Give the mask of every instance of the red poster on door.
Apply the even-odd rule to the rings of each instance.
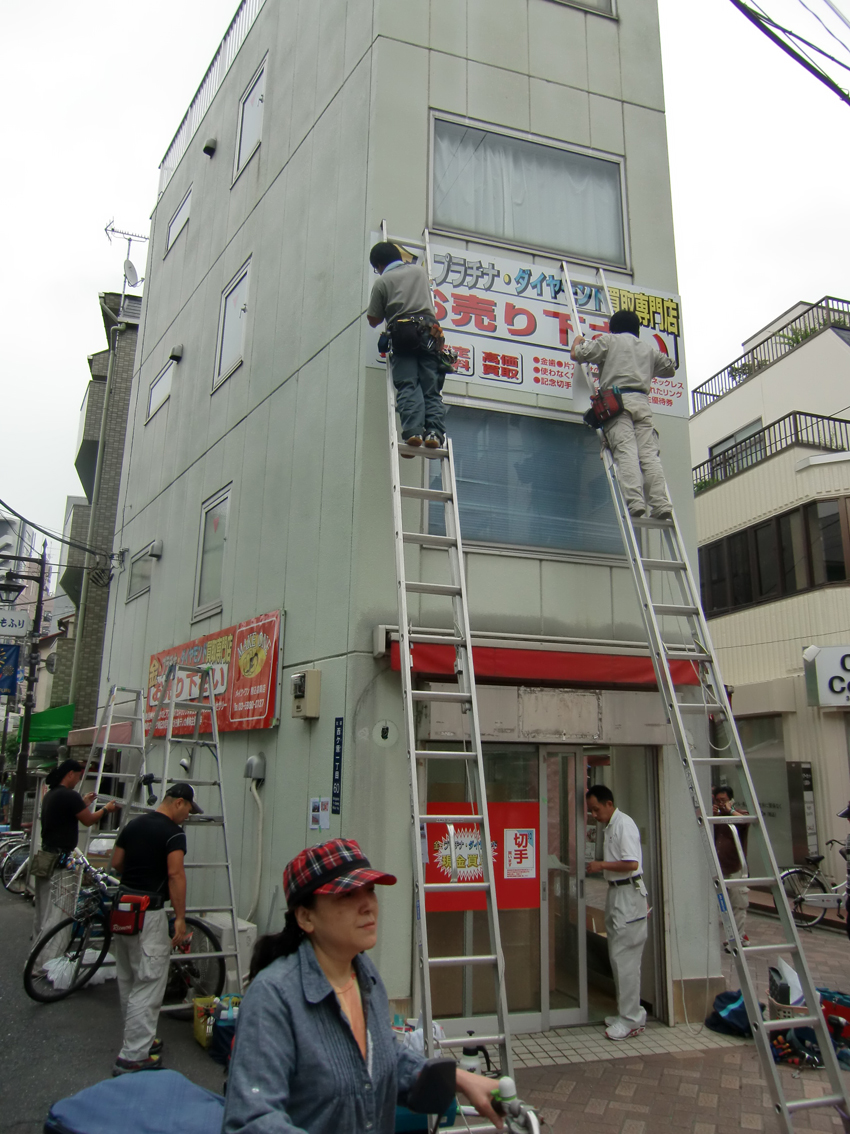
[[[495,802],[488,805],[498,909],[519,909],[540,908],[539,825],[539,804],[532,802]],[[446,883],[451,881],[451,852],[446,824],[427,824],[423,854],[427,851],[425,870],[426,883]],[[483,882],[479,825],[457,823],[454,829],[459,882]],[[427,912],[486,909],[484,893],[453,894],[447,891],[427,894],[425,907]],[[429,814],[442,814],[450,812],[457,814],[473,813],[470,803],[436,802],[428,805]]]

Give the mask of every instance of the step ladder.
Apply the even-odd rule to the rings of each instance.
[[[243,989],[243,976],[238,949],[239,936],[231,857],[228,843],[224,793],[221,776],[220,749],[212,668],[171,663],[166,669],[149,727],[142,760],[136,774],[128,805],[124,809],[119,833],[131,818],[156,809],[155,795],[159,802],[173,783],[184,782],[191,785],[204,814],[188,816],[185,825],[191,853],[191,831],[203,828],[219,831],[221,851],[212,852],[208,861],[188,857],[184,867],[189,874],[188,898],[199,872],[207,873],[216,884],[224,872],[226,901],[221,904],[186,905],[186,914],[224,913],[229,919],[234,947],[217,951],[188,954],[194,960],[221,957],[234,965],[238,992]],[[154,735],[164,710],[167,714],[164,737]],[[180,1011],[185,1005],[165,1006],[162,1011]],[[185,730],[188,726],[192,730],[190,735],[175,735],[175,729]],[[141,788],[146,789],[146,802],[136,799]],[[178,952],[173,959],[176,964],[187,958]],[[205,845],[201,853],[205,858],[208,852]]]
[[[411,796],[412,857],[414,874],[415,929],[423,1028],[427,1057],[433,1057],[437,1045],[449,1055],[451,1049],[471,1043],[498,1047],[501,1074],[513,1075],[504,964],[501,944],[479,722],[454,463],[451,439],[440,449],[408,446],[398,439],[391,354],[387,356],[387,399],[395,554],[398,597],[400,665]],[[497,1024],[497,1034],[434,1041],[431,987],[432,970],[462,967],[470,988],[473,966],[493,969]],[[470,945],[464,954],[455,956],[430,956],[426,916],[426,897],[429,893],[485,894],[490,951],[473,955]],[[419,766],[433,760],[464,761],[467,801],[474,808],[471,814],[448,813],[430,814],[420,804]],[[416,737],[416,706],[441,701],[459,704],[469,721],[470,741],[462,751],[437,751],[418,748]],[[454,647],[457,691],[421,690],[413,686],[412,649],[417,644],[444,645]],[[439,597],[450,604],[453,629],[442,634],[417,632],[410,620],[407,596],[417,594]],[[422,846],[428,844],[428,827],[446,825],[450,849],[451,881],[426,884]],[[447,554],[449,584],[437,584],[408,578],[404,547],[430,548]],[[459,882],[455,826],[477,826],[480,836],[483,881]],[[444,507],[445,536],[404,528],[403,503],[406,499]],[[425,488],[402,483],[399,457],[417,458],[428,471],[423,477]],[[423,252],[428,273],[432,279],[429,239],[425,229],[422,243],[388,236],[382,222],[383,238]],[[439,462],[439,488],[434,486],[431,461]],[[470,1129],[482,1133],[495,1128],[478,1124]]]
[[[600,429],[602,457],[617,520],[637,594],[656,679],[684,773],[727,940],[733,958],[762,1070],[783,1129],[793,1134],[793,1115],[801,1110],[836,1107],[846,1130],[850,1131],[850,1099],[787,900],[701,604],[698,584],[691,569],[675,513],[669,519],[635,518],[628,511],[611,452]],[[771,1049],[771,1036],[788,1030],[789,1026],[814,1028],[831,1086],[824,1097],[787,1099]],[[804,992],[806,1016],[780,1020],[763,1020],[751,965],[753,959],[789,953]],[[730,890],[738,886],[770,888],[785,939],[780,944],[743,946],[730,906]],[[723,767],[737,770],[747,815],[715,816],[705,802],[697,771]],[[698,757],[686,721],[710,717],[725,726],[726,742],[707,757]],[[724,879],[715,846],[714,829],[725,825],[730,831],[744,869],[739,879]],[[761,846],[769,871],[762,877],[749,876],[737,827],[746,827],[762,839]],[[671,662],[689,662],[698,678],[702,699],[698,704],[680,700],[671,670]],[[578,315],[568,273],[567,284],[578,329]],[[605,291],[604,273],[599,269]]]

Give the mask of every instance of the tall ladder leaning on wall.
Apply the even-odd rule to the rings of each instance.
[[[119,833],[130,819],[155,810],[157,805],[137,799],[140,789],[147,788],[147,797],[156,794],[160,802],[170,786],[178,782],[191,784],[199,804],[206,809],[202,815],[190,815],[186,821],[189,850],[185,864],[188,875],[187,899],[191,899],[193,882],[201,873],[225,874],[226,901],[222,904],[187,905],[186,914],[222,913],[229,916],[233,947],[216,951],[191,953],[192,960],[221,957],[234,963],[238,990],[243,989],[243,977],[238,949],[238,920],[228,839],[213,677],[211,667],[171,663],[166,669],[145,742],[144,750],[122,813]],[[221,832],[221,854],[216,853],[211,861],[192,858],[192,828],[206,828]],[[175,735],[175,713],[185,714],[191,718],[192,735]],[[164,709],[167,713],[165,735],[157,738],[154,731]],[[201,734],[204,714],[209,714],[211,722],[209,733]],[[179,1011],[184,1005],[165,1006],[162,1011]],[[173,958],[177,963],[186,958],[178,951]],[[161,743],[161,758],[153,752]],[[206,844],[201,853],[206,857]]]
[[[846,1130],[850,1131],[850,1100],[785,893],[701,604],[699,587],[691,569],[675,512],[668,520],[631,517],[625,502],[612,454],[599,429],[602,458],[621,535],[635,585],[656,679],[683,769],[719,907],[720,916],[732,956],[765,1079],[784,1130],[793,1134],[793,1115],[799,1111],[835,1106]],[[786,1099],[778,1066],[771,1055],[771,1035],[787,1031],[789,1025],[814,1028],[832,1090],[823,1097]],[[796,1019],[764,1020],[762,1015],[751,962],[756,958],[790,953],[803,990],[807,1012]],[[730,890],[740,887],[770,888],[785,939],[779,944],[743,945],[730,905]],[[705,801],[697,771],[721,767],[737,770],[748,815],[715,816]],[[693,739],[684,721],[709,716],[725,725],[726,743],[711,746],[711,756],[695,757]],[[724,878],[715,847],[713,832],[716,826],[728,826],[744,868],[739,879]],[[761,877],[749,876],[737,826],[746,826],[760,837],[770,873]],[[699,683],[701,701],[692,704],[679,699],[671,670],[671,662],[690,662]],[[561,271],[576,330],[580,334],[579,313],[566,262]],[[613,311],[603,269],[597,266],[597,282],[604,293],[609,312]],[[589,388],[594,388],[590,374],[583,368]]]
[[[453,453],[450,439],[439,449],[405,446],[398,437],[390,354],[387,358],[387,398],[396,572],[398,595],[400,665],[410,780],[412,853],[414,877],[415,928],[423,1025],[427,1056],[433,1056],[438,1045],[442,1050],[470,1043],[469,1037],[434,1041],[431,987],[431,970],[449,967],[464,967],[471,983],[473,967],[487,966],[493,971],[498,1033],[473,1037],[476,1045],[497,1046],[502,1074],[513,1075],[503,953],[501,945],[475,681]],[[490,945],[488,953],[459,955],[432,957],[429,951],[425,907],[428,893],[485,894]],[[420,807],[419,768],[432,760],[464,761],[467,801],[474,809],[473,814],[429,814]],[[459,704],[469,723],[470,739],[463,751],[437,751],[418,748],[416,740],[416,705],[443,701]],[[414,644],[448,645],[455,649],[455,669],[458,691],[420,690],[413,686],[412,651]],[[447,599],[451,604],[453,631],[427,631],[411,626],[407,595],[420,594]],[[445,824],[448,830],[452,881],[426,884],[422,847],[428,845],[428,826]],[[405,558],[405,545],[441,551],[447,553],[449,585],[408,579]],[[479,827],[483,881],[459,882],[455,828],[462,825]],[[435,535],[403,528],[403,503],[405,499],[444,505],[446,535]],[[439,461],[440,487],[414,487],[401,483],[399,456],[419,458],[429,470],[429,460]],[[430,282],[432,277],[428,229],[420,242],[387,235],[386,222],[382,222],[382,238],[423,253]],[[495,1129],[490,1124],[470,1127],[479,1134]]]

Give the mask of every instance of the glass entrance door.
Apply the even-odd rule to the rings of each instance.
[[[587,999],[584,876],[584,763],[579,750],[543,748],[540,755],[541,901],[541,932],[542,1028],[581,1023],[587,1019]]]

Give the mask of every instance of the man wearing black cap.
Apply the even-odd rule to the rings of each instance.
[[[141,931],[133,936],[113,935],[112,949],[115,954],[120,998],[125,1022],[123,1046],[113,1068],[113,1075],[160,1068],[162,1042],[156,1039],[155,1030],[167,982],[171,948],[185,939],[186,879],[184,865],[186,839],[182,825],[191,813],[203,813],[194,800],[194,790],[188,783],[175,783],[169,788],[157,810],[141,815],[127,824],[117,837],[112,860],[112,871],[121,876],[120,895],[141,895],[149,898]],[[174,935],[169,939],[168,918],[164,904],[169,895],[175,916]]]

